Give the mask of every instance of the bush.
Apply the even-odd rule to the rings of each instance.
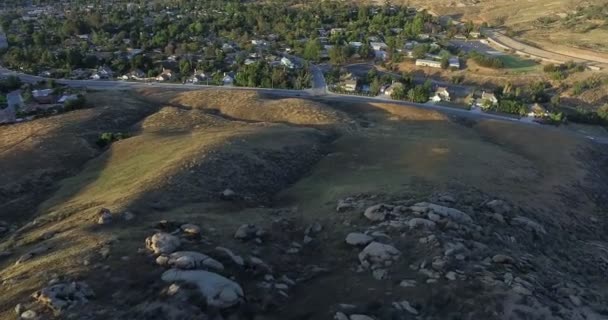
[[[76,99],[72,99],[68,100],[64,103],[64,110],[66,111],[70,111],[84,108],[86,105],[86,100],[84,96],[80,94],[78,94]]]
[[[470,58],[478,64],[484,67],[499,69],[504,68],[504,64],[502,60],[496,57],[492,57],[481,54],[475,51],[471,51],[469,54],[469,58]]]
[[[107,146],[116,141],[118,141],[127,138],[127,135],[122,133],[117,133],[105,132],[100,135],[96,143],[98,146],[102,148]]]

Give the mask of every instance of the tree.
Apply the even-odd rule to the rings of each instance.
[[[179,67],[181,75],[184,76],[190,74],[192,70],[192,66],[189,60],[187,59],[181,59],[179,63]]]
[[[320,56],[321,48],[320,42],[316,39],[310,39],[306,44],[303,55],[305,59],[312,61],[319,61]]]
[[[395,85],[391,93],[391,98],[395,100],[405,100],[406,96],[407,97],[406,89],[403,85],[399,86]]]
[[[602,119],[604,121],[608,122],[608,103],[605,104],[598,108],[597,113],[598,117]]]
[[[449,59],[447,57],[443,57],[441,60],[441,68],[443,69],[447,69],[449,66]]]
[[[380,93],[381,85],[381,84],[378,78],[375,78],[371,81],[370,86],[370,93],[375,96],[376,96]]]

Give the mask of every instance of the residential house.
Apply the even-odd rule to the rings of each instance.
[[[404,46],[405,49],[412,50],[417,44],[418,46],[418,42],[416,41],[407,41]]]
[[[392,95],[396,88],[404,88],[404,87],[403,83],[399,82],[394,82],[384,90],[384,93],[389,96],[393,96]]]
[[[195,69],[195,71],[194,74],[189,78],[187,80],[188,83],[191,83],[196,84],[208,80],[208,76],[203,72],[197,73]]]
[[[428,40],[430,39],[430,35],[425,33],[422,33],[418,35],[418,39],[421,40]]]
[[[93,75],[91,75],[91,79],[97,80],[102,79],[108,79],[113,77],[113,72],[110,68],[106,66],[103,66],[99,68],[97,72],[93,73]]]
[[[469,33],[469,36],[473,38],[478,38],[482,35],[481,34],[480,32],[473,31]]]
[[[63,104],[68,101],[73,100],[79,99],[78,98],[78,96],[74,94],[70,95],[62,95],[57,102]]]
[[[448,59],[450,68],[460,69],[461,66],[459,57],[455,56],[454,56]]]
[[[332,28],[330,32],[332,34],[330,35],[342,34],[346,31],[345,30],[344,28]]]
[[[233,46],[231,44],[227,43],[223,43],[222,46],[222,51],[225,52],[231,52],[235,50]]]
[[[222,78],[222,82],[224,86],[232,86],[234,83],[234,77],[232,74],[228,73],[224,73],[224,77]]]
[[[370,46],[376,51],[384,50],[388,49],[388,46],[383,42],[370,42]]]
[[[354,47],[352,48],[358,49],[362,47],[363,45],[363,43],[359,42],[349,42],[349,46]]]
[[[494,93],[490,93],[483,91],[482,94],[480,101],[478,101],[478,105],[485,108],[491,106],[496,105],[498,104],[498,100]]]
[[[175,75],[173,71],[170,69],[163,68],[163,70],[161,74],[156,77],[156,81],[168,81],[174,79]]]
[[[32,92],[32,96],[35,101],[41,104],[49,104],[54,102],[55,98],[52,93],[53,93],[53,89],[43,89],[39,90],[33,90]]]
[[[253,39],[255,40],[251,40],[251,43],[256,46],[267,46],[268,44],[265,40]]]
[[[530,110],[528,114],[529,117],[545,117],[549,116],[549,114],[546,108],[545,108],[541,105],[537,103],[534,103],[534,104],[530,106]]]
[[[447,87],[437,87],[437,88],[434,94],[430,99],[433,102],[448,101],[449,103],[450,99],[450,95],[448,90]]]
[[[354,78],[350,79],[348,79],[344,81],[343,81],[341,85],[344,90],[348,92],[352,92],[356,91],[357,84],[357,80]]]
[[[296,66],[290,59],[286,57],[282,57],[280,61],[282,65],[286,66],[287,68],[292,69],[296,68]]]
[[[439,61],[424,59],[417,59],[415,64],[417,65],[415,66],[430,67],[437,68],[441,68],[441,62]]]
[[[250,58],[248,58],[244,60],[244,64],[246,65],[250,65],[255,63],[258,61]]]

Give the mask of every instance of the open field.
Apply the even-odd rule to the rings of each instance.
[[[91,147],[86,157],[70,160],[80,165],[48,182],[50,186],[29,206],[29,216],[1,215],[14,228],[0,239],[0,251],[12,252],[0,258],[0,319],[15,319],[13,307],[18,303],[51,319],[50,309],[28,297],[50,281],[85,280],[96,294],[85,306],[66,310],[56,318],[167,319],[203,319],[207,316],[240,319],[331,319],[342,303],[354,304],[358,313],[372,315],[376,319],[411,319],[411,313],[396,313],[391,302],[407,299],[421,317],[446,319],[456,317],[504,320],[516,314],[537,320],[552,314],[557,319],[600,318],[608,312],[605,272],[608,223],[605,214],[607,171],[604,161],[607,151],[567,132],[500,122],[455,118],[437,112],[387,103],[325,103],[299,99],[284,99],[247,92],[213,91],[186,92],[156,90],[119,94],[94,108],[31,122],[32,127],[52,118],[56,135],[48,135],[48,131],[33,131],[24,136],[6,126],[0,129],[11,133],[11,141],[45,139],[57,149],[47,154],[51,165],[65,152],[78,153],[70,144],[63,144],[69,123],[83,133],[96,135],[99,131],[84,131],[84,127],[128,132],[131,136],[104,149]],[[245,297],[238,306],[220,309],[209,306],[194,287],[179,284],[178,288],[160,280],[163,268],[155,263],[155,256],[144,248],[144,239],[160,229],[180,237],[182,250],[204,252],[225,265],[217,272],[241,284]],[[441,218],[432,229],[386,225],[400,219],[374,223],[363,216],[364,208],[381,202],[403,207],[402,217],[425,217],[405,209],[422,200],[455,207],[471,216],[472,226]],[[360,268],[357,256],[361,249],[343,243],[348,232],[375,232],[376,241],[394,245],[403,253],[387,270],[389,277],[377,280],[370,270]],[[235,230],[245,222],[266,229],[267,235],[248,241],[234,239]],[[579,309],[553,289],[567,277],[577,284],[570,291],[587,307]],[[284,277],[295,280],[283,294],[261,284]],[[520,215],[538,222],[546,233],[535,232],[515,223]],[[9,158],[0,154],[1,160],[15,166],[32,151],[15,149]],[[32,184],[39,181],[0,176],[0,187]],[[461,259],[443,255],[444,250],[456,242],[467,247]],[[201,226],[200,236],[191,237],[177,231],[184,222]],[[216,246],[227,247],[247,261],[244,267],[217,251]],[[486,203],[494,198],[504,200],[511,208],[497,215]],[[441,276],[431,281],[417,265],[433,263]],[[112,210],[112,223],[101,225],[96,223],[101,207]],[[130,114],[129,121],[106,128],[108,109],[119,119]],[[490,262],[497,251],[514,257],[514,263],[499,264]],[[15,265],[21,255],[43,245],[49,249]],[[337,202],[351,196],[352,207],[336,212]],[[510,286],[501,280],[507,272],[522,280]],[[77,115],[83,112],[99,123],[79,122]],[[415,280],[415,287],[399,286],[403,279]],[[447,270],[459,270],[454,281],[446,278]],[[323,229],[315,232],[307,226],[317,221]],[[268,266],[250,265],[252,255]],[[236,193],[227,199],[221,192],[230,189]],[[449,260],[441,269],[435,257]],[[131,221],[122,218],[126,211],[135,215]],[[434,235],[431,243],[419,240]]]
[[[504,63],[505,69],[509,69],[516,72],[527,72],[540,71],[540,64],[532,60],[521,58],[516,56],[508,55],[502,55],[497,57]]]

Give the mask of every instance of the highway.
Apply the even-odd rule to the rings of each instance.
[[[360,103],[389,103],[407,106],[412,106],[439,111],[445,114],[455,116],[477,119],[489,119],[505,121],[530,126],[534,126],[548,130],[557,130],[577,135],[601,144],[608,144],[608,138],[588,136],[574,131],[552,126],[542,126],[536,123],[501,115],[479,112],[474,112],[464,109],[454,108],[437,105],[430,103],[417,103],[394,100],[382,97],[371,97],[339,94],[328,92],[323,74],[317,66],[312,66],[311,70],[313,74],[313,88],[302,90],[240,87],[228,86],[218,86],[155,82],[144,83],[138,82],[103,80],[77,80],[55,79],[56,83],[72,87],[99,90],[122,90],[160,88],[165,89],[200,90],[220,89],[227,90],[249,90],[281,97],[304,97],[316,100],[330,102],[334,101]],[[42,77],[24,74],[0,68],[0,76],[16,75],[25,83],[36,83],[42,80],[51,80]]]

